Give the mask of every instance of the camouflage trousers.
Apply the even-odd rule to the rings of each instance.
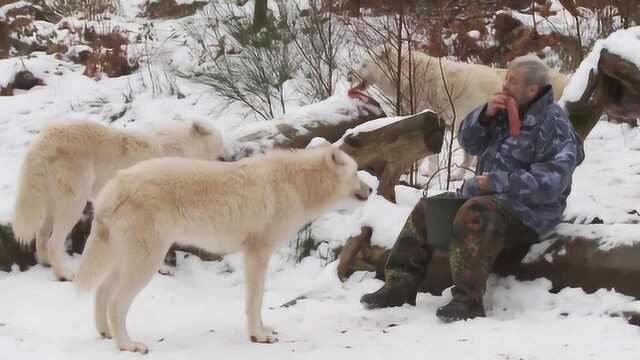
[[[485,289],[487,280],[497,257],[508,246],[535,243],[538,239],[537,234],[504,208],[494,196],[486,195],[471,198],[460,207],[454,220],[449,255],[454,295],[466,295],[480,302]],[[385,277],[387,282],[401,279],[408,280],[417,286],[424,279],[433,254],[433,247],[428,243],[425,219],[425,204],[423,198],[417,204],[407,220],[396,241],[385,266]]]

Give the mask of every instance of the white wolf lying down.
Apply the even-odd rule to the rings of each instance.
[[[18,181],[17,197],[13,214],[12,228],[16,237],[22,244],[30,244],[35,236],[38,261],[43,264],[51,264],[54,272],[60,280],[71,280],[74,274],[63,263],[65,239],[79,219],[86,204],[119,169],[123,169],[143,160],[165,156],[180,156],[207,159],[217,159],[224,149],[221,135],[215,130],[198,121],[180,122],[174,121],[155,124],[149,128],[131,130],[117,129],[94,122],[78,122],[58,123],[46,127],[30,146],[23,162]]]
[[[95,204],[95,217],[75,282],[82,290],[97,286],[95,301],[95,320],[98,333],[105,337],[113,337],[121,350],[147,352],[146,345],[130,340],[125,325],[127,313],[134,298],[144,288],[160,265],[166,252],[173,243],[196,246],[211,252],[223,253],[244,251],[247,296],[246,303],[248,335],[252,341],[270,343],[277,340],[274,330],[262,324],[261,310],[266,269],[271,253],[284,242],[292,238],[303,225],[349,198],[365,201],[372,190],[357,177],[357,166],[354,160],[333,145],[319,148],[293,152],[278,151],[230,163],[168,158],[150,160],[121,171],[104,187]]]

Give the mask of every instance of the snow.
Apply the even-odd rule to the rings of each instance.
[[[390,202],[383,197],[377,194],[367,201],[365,212],[361,218],[363,225],[372,227],[373,229],[371,244],[381,246],[385,248],[391,248],[395,241],[412,209],[410,206],[399,206]]]
[[[16,2],[11,3],[1,6],[0,7],[0,19],[5,19],[8,13],[13,10],[20,9],[26,7],[33,7],[40,8],[39,6],[35,6],[32,4],[28,2],[24,1],[18,1]]]
[[[586,159],[574,172],[574,181],[571,194],[568,200],[568,205],[564,215],[565,219],[577,223],[590,223],[596,216],[606,224],[639,222],[640,217],[630,213],[635,209],[640,211],[640,175],[640,154],[626,141],[626,137],[638,136],[639,132],[638,128],[630,129],[625,125],[614,124],[606,122],[599,122],[586,139],[585,146]]]
[[[467,35],[472,38],[478,40],[476,39],[480,39],[481,33],[477,30],[473,30],[468,32],[467,31]]]
[[[175,85],[185,94],[183,99],[170,94],[171,84],[160,70],[152,66],[134,74],[117,78],[106,78],[96,81],[83,75],[83,66],[60,61],[48,55],[39,54],[32,58],[0,60],[0,85],[4,85],[13,79],[15,73],[26,68],[44,81],[47,86],[38,86],[28,91],[19,91],[15,97],[0,97],[0,161],[3,165],[3,171],[0,175],[0,195],[5,200],[0,203],[0,223],[10,222],[15,197],[16,179],[19,167],[28,145],[43,126],[49,122],[60,120],[87,120],[100,121],[116,127],[125,127],[134,122],[144,124],[158,119],[179,120],[194,118],[205,119],[224,131],[238,124],[242,118],[241,114],[227,113],[222,115],[220,101],[203,86],[188,83],[176,78]],[[116,117],[126,111],[121,118]]]
[[[288,123],[295,122],[314,122],[320,119],[328,124],[336,124],[353,119],[359,115],[363,104],[361,100],[349,97],[344,94],[339,93],[319,102],[291,110],[277,120]],[[370,105],[364,104],[366,108],[373,112],[377,112],[375,107]]]
[[[342,138],[338,140],[335,144],[337,146],[341,146],[343,143],[345,138],[349,136],[354,136],[361,132],[370,132],[385,126],[386,126],[400,121],[410,116],[397,116],[395,117],[388,117],[371,120],[366,122],[346,131]],[[411,115],[412,116],[416,115]]]
[[[279,343],[267,345],[250,343],[245,333],[243,272],[239,256],[231,256],[220,262],[203,263],[193,257],[180,258],[175,277],[156,275],[133,304],[128,321],[131,338],[146,342],[150,347],[149,359],[206,358],[221,356],[228,360],[258,357],[264,359],[351,359],[355,356],[374,359],[406,358],[459,359],[635,359],[640,349],[637,327],[629,325],[619,314],[640,309],[640,302],[606,289],[587,295],[581,289],[567,288],[556,294],[550,293],[551,285],[545,278],[523,283],[510,278],[490,278],[485,302],[488,310],[488,318],[444,325],[435,316],[436,309],[449,301],[451,296],[447,290],[442,296],[420,293],[415,306],[366,311],[358,302],[362,294],[376,289],[383,283],[364,273],[356,273],[344,284],[339,283],[331,265],[323,268],[317,258],[308,258],[296,265],[289,263],[285,252],[280,252],[270,263],[265,295],[264,321],[279,331]],[[70,284],[53,281],[51,271],[38,266],[30,271],[0,274],[0,281],[5,289],[0,315],[0,349],[6,359],[128,359],[141,358],[140,354],[120,353],[112,341],[99,339],[92,325],[92,297],[79,295]],[[307,296],[286,309],[279,306],[301,296]]]
[[[567,11],[559,0],[552,0],[552,5],[550,10],[555,12],[555,14],[544,17],[537,13],[535,17],[528,13],[524,13],[516,11],[501,11],[497,13],[505,12],[530,27],[534,27],[534,18],[535,20],[535,27],[539,34],[549,34],[555,32],[565,35],[577,36],[576,18]],[[583,39],[584,44],[588,46],[593,39],[597,39],[602,24],[598,24],[597,18],[598,14],[589,9],[580,6],[578,9],[581,15],[579,21],[581,38]],[[615,28],[621,28],[621,22],[619,17],[612,16],[610,20]],[[602,13],[606,13],[605,9],[601,9]],[[613,10],[608,12],[613,15]],[[610,6],[606,8],[610,11]]]
[[[240,255],[230,255],[217,262],[203,262],[180,253],[174,278],[157,275],[134,303],[128,320],[131,337],[147,342],[151,348],[150,359],[208,358],[221,354],[226,359],[351,358],[359,356],[375,359],[408,358],[451,359],[636,359],[640,353],[639,328],[629,325],[621,315],[625,311],[640,311],[640,302],[609,289],[590,294],[571,287],[554,294],[547,279],[523,282],[510,278],[491,277],[485,297],[488,318],[443,325],[434,312],[452,298],[449,289],[442,296],[420,293],[417,306],[369,311],[359,304],[360,296],[383,285],[369,273],[355,273],[344,283],[340,283],[335,273],[336,263],[330,263],[332,250],[359,233],[362,225],[374,226],[372,244],[390,248],[415,203],[421,198],[423,191],[404,186],[396,186],[397,206],[374,192],[364,207],[332,212],[313,222],[309,230],[313,239],[322,243],[313,255],[297,263],[293,244],[278,251],[270,262],[263,312],[266,324],[275,326],[280,332],[280,343],[268,345],[250,344],[245,332],[243,263]],[[172,37],[181,22],[173,20],[155,21],[154,35],[164,47],[148,53],[159,63],[145,63],[137,73],[115,79],[105,78],[98,81],[81,75],[85,68],[41,53],[18,59],[0,60],[0,85],[6,86],[19,70],[28,69],[47,84],[0,99],[0,199],[0,223],[9,223],[15,197],[17,172],[29,144],[44,124],[59,120],[98,121],[117,127],[144,126],[158,119],[202,118],[221,129],[229,141],[255,131],[273,129],[279,124],[306,124],[319,118],[339,122],[354,115],[360,100],[347,98],[342,91],[322,102],[302,107],[289,106],[286,114],[273,122],[255,121],[233,106],[227,107],[204,86],[170,76],[161,65],[173,62],[179,65],[189,60],[182,37]],[[111,340],[99,340],[93,326],[93,298],[79,294],[70,283],[56,282],[50,269],[37,266],[25,272],[0,273],[0,359],[90,359],[139,358],[138,354],[120,353]],[[600,121],[585,142],[586,160],[574,173],[573,191],[562,223],[556,230],[558,234],[584,237],[583,241],[596,241],[602,250],[638,244],[640,240],[640,155],[640,129]],[[635,51],[640,31],[636,28],[617,33],[596,44],[639,64],[640,53]],[[590,54],[574,75],[563,100],[570,101],[581,95],[588,73],[598,61]],[[350,133],[373,130],[403,118],[384,118],[353,128]],[[524,261],[537,261],[554,242],[552,238],[533,247]],[[136,16],[143,0],[128,0],[121,3],[125,15]],[[358,175],[375,190],[379,180],[362,170]],[[295,305],[283,309],[279,306],[301,296]],[[310,146],[323,146],[327,140],[316,138]],[[140,25],[136,21],[120,25],[133,29]],[[597,216],[603,224],[591,224]],[[175,96],[178,89],[185,97]]]
[[[229,138],[233,139],[231,143],[242,138],[244,147],[259,151],[264,148],[269,148],[278,140],[283,140],[280,129],[283,125],[293,130],[297,136],[309,133],[307,129],[322,125],[333,125],[352,120],[360,115],[363,109],[367,109],[372,113],[379,113],[379,109],[356,98],[349,97],[344,93],[338,93],[322,101],[312,104],[295,108],[273,121],[259,121],[239,127],[229,133]],[[255,139],[248,137],[260,133],[263,137]],[[267,138],[267,135],[277,135],[274,139]],[[309,144],[313,147],[317,144]],[[291,136],[295,134],[287,134]]]
[[[560,224],[555,231],[560,235],[589,239],[598,239],[599,249],[604,251],[621,246],[631,246],[637,243],[640,238],[640,227],[637,223],[631,224],[621,224],[593,224],[588,226],[572,224]]]

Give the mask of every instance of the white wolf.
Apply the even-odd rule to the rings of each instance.
[[[403,48],[401,96],[407,100],[412,93],[415,100],[415,109],[419,111],[428,108],[437,112],[450,128],[454,117],[447,91],[451,96],[456,115],[456,124],[455,133],[460,122],[469,112],[486,102],[492,94],[501,91],[503,81],[506,75],[506,69],[495,68],[483,65],[442,59],[442,74],[440,70],[439,59],[417,50],[411,52],[412,65],[410,73],[408,50]],[[374,85],[388,98],[395,99],[397,83],[391,76],[397,63],[397,51],[382,46],[373,51],[370,59],[363,60],[352,72],[352,81],[357,89],[364,90]],[[556,101],[560,98],[568,81],[566,76],[551,69],[551,83]],[[465,153],[462,166],[453,172],[452,179],[459,180],[464,177],[465,169],[471,167],[473,157]],[[432,176],[438,169],[438,153],[429,157],[429,168],[425,175]],[[409,74],[413,74],[413,84],[411,88],[408,80]],[[447,89],[443,80],[443,74],[446,81]]]
[[[97,198],[93,224],[75,281],[80,289],[89,289],[97,285],[95,300],[95,320],[98,333],[105,337],[114,337],[120,350],[148,352],[146,345],[130,340],[124,324],[131,302],[150,280],[162,262],[165,254],[174,241],[184,245],[192,245],[215,253],[243,252],[245,261],[247,330],[251,341],[272,343],[277,339],[272,328],[263,326],[261,312],[265,275],[270,256],[277,247],[294,236],[303,225],[349,199],[366,200],[372,190],[358,178],[356,161],[336,147],[330,146],[292,152],[280,150],[230,163],[171,158],[149,160],[119,172],[104,188]]]
[[[88,200],[92,199],[109,179],[120,169],[126,168],[142,160],[165,156],[180,156],[207,159],[217,159],[223,151],[223,141],[219,132],[199,121],[179,122],[175,121],[167,122],[162,121],[151,126],[133,130],[115,129],[96,122],[69,122],[53,124],[45,128],[30,146],[24,159],[18,181],[17,197],[13,214],[12,228],[17,239],[24,244],[31,243],[35,236],[37,258],[40,263],[52,265],[54,273],[61,280],[72,280],[73,274],[63,263],[65,239],[79,219]]]

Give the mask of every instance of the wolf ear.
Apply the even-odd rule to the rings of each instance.
[[[212,132],[207,125],[206,126],[203,122],[196,120],[192,122],[192,127],[191,129],[193,133],[202,136],[207,136],[212,134]]]
[[[333,146],[329,146],[330,148],[326,156],[327,162],[331,168],[335,168],[346,164],[342,151],[337,148]]]

